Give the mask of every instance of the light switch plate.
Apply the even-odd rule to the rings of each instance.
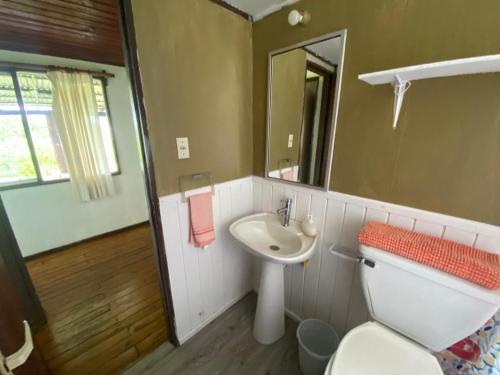
[[[292,148],[293,146],[293,140],[294,136],[293,134],[289,134],[288,141],[288,148]]]
[[[180,138],[176,138],[178,157],[178,159],[186,159],[190,158],[189,147],[188,138],[186,137],[178,137]]]

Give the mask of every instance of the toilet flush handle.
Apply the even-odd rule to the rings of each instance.
[[[358,257],[357,259],[358,263],[363,264],[371,268],[375,268],[375,261],[362,257]]]

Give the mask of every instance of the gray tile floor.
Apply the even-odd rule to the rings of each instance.
[[[250,375],[288,375],[301,374],[298,363],[298,352],[295,332],[297,324],[288,318],[286,322],[286,335],[273,345],[265,346],[258,343],[253,337],[252,328],[257,298],[255,294],[251,293],[231,308],[187,342],[181,348],[175,348],[169,343],[165,343],[125,371],[122,375],[159,375],[180,374],[219,375],[227,374]]]

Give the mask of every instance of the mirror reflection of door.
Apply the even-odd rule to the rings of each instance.
[[[336,90],[338,90],[337,77],[338,68],[342,61],[344,36],[340,31],[339,35],[318,42],[306,44],[283,51],[279,51],[270,55],[269,105],[266,177],[327,189],[330,170],[336,109],[338,101]]]
[[[300,140],[298,182],[310,185],[321,186],[324,182],[326,175],[325,171],[322,167],[326,157],[328,157],[328,141],[327,136],[330,130],[330,116],[334,93],[331,88],[335,86],[335,69],[328,69],[323,66],[308,61],[307,65],[304,92],[304,103],[302,121],[301,135]]]

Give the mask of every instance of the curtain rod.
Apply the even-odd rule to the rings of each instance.
[[[23,63],[4,62],[0,62],[0,68],[8,68],[25,69],[27,70],[44,72],[54,70],[60,70],[70,72],[76,72],[87,73],[97,78],[111,78],[115,75],[104,71],[97,71],[81,69],[77,68],[63,67],[51,65],[43,65]]]

